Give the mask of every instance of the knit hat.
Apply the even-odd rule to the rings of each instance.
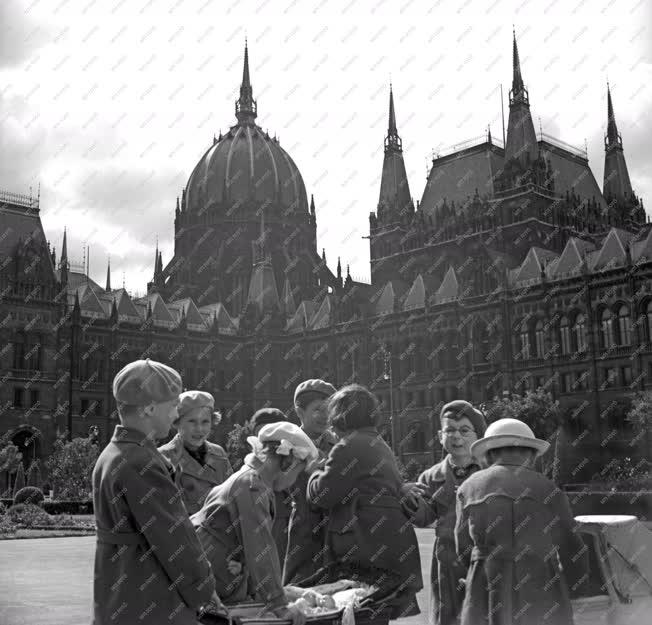
[[[296,389],[294,395],[294,403],[297,404],[297,398],[306,393],[314,393],[323,397],[328,398],[336,392],[336,388],[331,384],[320,379],[309,379],[299,384]]]
[[[138,360],[128,364],[116,374],[113,383],[113,394],[117,403],[135,406],[146,406],[153,403],[163,403],[177,398],[182,391],[182,382],[180,374],[170,367],[159,362],[148,359],[146,360]]]
[[[204,408],[208,410],[212,415],[214,425],[218,425],[221,420],[221,416],[219,412],[214,412],[214,399],[211,394],[203,391],[195,390],[182,392],[179,397],[180,402],[178,406],[178,419],[180,419],[193,411]]]
[[[464,400],[455,400],[444,405],[440,413],[440,425],[442,419],[446,417],[455,419],[456,418],[467,417],[475,429],[476,434],[479,438],[483,436],[487,427],[483,413],[475,408],[468,402]]]

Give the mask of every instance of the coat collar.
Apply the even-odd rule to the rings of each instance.
[[[157,448],[154,440],[135,428],[131,428],[120,424],[115,427],[114,433],[111,439],[111,442],[118,443],[134,443],[143,446],[147,446]]]
[[[497,466],[495,465],[514,467],[521,470],[536,471],[535,469],[529,466],[525,466],[524,464],[520,463],[503,460],[499,460],[495,462],[490,466]]]

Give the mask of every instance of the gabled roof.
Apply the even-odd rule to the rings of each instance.
[[[135,304],[140,307],[144,307],[145,312],[144,316],[146,319],[149,306],[152,312],[152,321],[155,326],[166,327],[171,329],[177,326],[175,319],[167,307],[162,296],[158,293],[151,293],[143,298],[136,300]]]
[[[570,276],[580,274],[584,256],[588,252],[595,250],[594,245],[590,242],[572,237],[568,241],[555,266],[554,273],[555,277],[559,277]]]
[[[457,299],[459,292],[459,284],[454,270],[452,266],[450,266],[445,275],[441,285],[435,294],[435,303],[442,303]]]
[[[632,244],[632,258],[633,262],[643,263],[644,262],[652,261],[652,228],[650,230],[645,238]]]
[[[333,307],[332,300],[332,296],[327,294],[321,304],[317,312],[310,322],[310,328],[316,330],[325,328],[331,325],[332,319],[332,311]]]
[[[104,293],[104,289],[83,272],[78,272],[70,270],[68,272],[68,283],[67,285],[69,290],[74,290],[85,285],[89,285],[97,294]],[[57,269],[55,273],[57,280],[60,280],[61,276],[61,271]]]
[[[520,267],[516,270],[514,282],[522,282],[541,278],[541,273],[542,267],[546,267],[549,274],[553,270],[549,266],[551,262],[559,258],[555,252],[542,248],[532,247],[529,251]]]
[[[421,308],[425,308],[426,302],[426,294],[424,280],[420,273],[415,279],[405,299],[403,306],[403,311],[412,310]]]
[[[310,322],[315,315],[315,312],[317,307],[315,303],[309,300],[301,302],[294,315],[288,322],[286,326],[286,332],[291,333],[301,332],[309,327]]]
[[[286,278],[284,286],[282,302],[284,311],[286,315],[293,315],[296,311],[296,306],[293,293],[290,285],[290,281],[288,277]]]
[[[612,228],[604,240],[598,253],[590,266],[591,270],[607,269],[618,266],[623,266],[626,262],[626,248],[633,236],[628,232],[616,228]]]
[[[130,323],[140,323],[145,319],[139,313],[126,290],[122,288],[111,292],[116,302],[116,306],[118,313],[118,318],[120,322],[124,321]]]
[[[169,311],[176,313],[176,320],[178,324],[181,319],[181,312],[185,315],[187,328],[191,331],[204,332],[207,330],[207,326],[203,317],[192,299],[188,298],[183,298],[185,299],[175,301],[168,304]]]
[[[106,311],[99,300],[97,295],[90,285],[84,285],[77,290],[80,306],[82,316],[94,318],[103,319],[108,316]]]
[[[394,290],[391,280],[385,285],[376,302],[374,308],[375,315],[383,315],[393,313],[396,299]]]
[[[215,303],[213,304],[205,305],[198,309],[202,316],[207,327],[211,327],[215,318],[217,318],[218,332],[220,334],[227,334],[231,335],[236,334],[239,324],[237,319],[232,318],[222,303]]]

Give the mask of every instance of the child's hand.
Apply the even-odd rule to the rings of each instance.
[[[227,569],[231,575],[236,576],[240,574],[242,570],[242,565],[239,561],[233,560],[229,560],[227,564]]]

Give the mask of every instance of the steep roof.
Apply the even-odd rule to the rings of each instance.
[[[332,314],[333,310],[332,295],[327,294],[321,304],[317,312],[310,322],[310,328],[316,330],[325,328],[331,325],[333,318]]]
[[[232,335],[237,333],[239,323],[237,319],[232,318],[222,303],[216,303],[202,306],[199,310],[207,326],[211,326],[215,318],[217,318],[218,330],[218,334],[227,334]]]
[[[119,321],[124,321],[130,323],[140,323],[145,319],[139,313],[129,295],[125,289],[122,288],[111,292],[116,302],[116,306],[118,313],[118,317]]]
[[[425,186],[419,208],[427,215],[435,217],[438,209],[446,199],[449,205],[453,200],[457,204],[463,204],[468,198],[473,197],[477,188],[480,196],[494,196],[494,178],[504,165],[503,149],[486,142],[434,160]]]
[[[447,271],[441,285],[435,294],[435,303],[443,303],[457,299],[459,292],[459,285],[456,274],[452,266]]]
[[[603,241],[598,254],[594,256],[590,265],[591,270],[609,269],[618,266],[623,266],[626,262],[626,247],[634,236],[630,233],[613,227]]]
[[[426,291],[423,277],[420,273],[415,279],[405,299],[403,306],[404,311],[422,308],[424,308],[426,303]]]
[[[572,237],[568,241],[555,267],[554,275],[559,278],[569,276],[578,275],[581,271],[584,255],[589,252],[595,250],[595,246],[590,242]]]
[[[302,332],[309,327],[311,321],[315,314],[317,307],[315,303],[309,300],[301,302],[292,318],[288,322],[286,326],[286,332],[291,333]]]
[[[513,279],[514,283],[520,283],[532,280],[540,280],[542,267],[546,267],[547,276],[554,272],[554,263],[551,267],[551,264],[558,259],[558,255],[553,251],[542,248],[532,247],[528,252],[521,266],[510,272],[510,278],[513,274]]]
[[[176,313],[176,318],[177,324],[181,319],[181,312],[185,315],[187,328],[191,331],[204,332],[208,329],[203,317],[194,302],[191,298],[185,298],[167,304],[169,311]]]

